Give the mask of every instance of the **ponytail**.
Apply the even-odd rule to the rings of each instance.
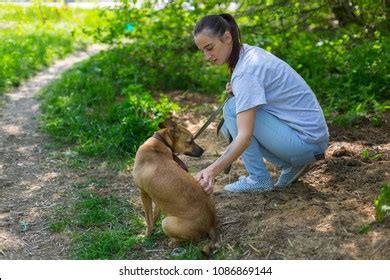
[[[232,37],[233,44],[231,53],[228,61],[228,65],[230,73],[232,73],[239,59],[240,51],[242,46],[241,39],[240,31],[238,26],[234,18],[229,14],[220,14],[218,15],[209,15],[204,17],[198,21],[194,29],[193,35],[195,36],[199,33],[206,29],[211,32],[215,36],[222,37],[226,31],[229,31]]]

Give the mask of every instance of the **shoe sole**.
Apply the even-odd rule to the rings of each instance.
[[[233,190],[225,188],[224,187],[224,191],[231,193],[255,193],[255,192],[259,193],[273,190],[273,188],[266,188],[262,189],[258,188],[253,189],[237,190]]]

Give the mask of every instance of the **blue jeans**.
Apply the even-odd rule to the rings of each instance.
[[[296,132],[283,121],[258,107],[256,114],[253,136],[251,143],[241,156],[247,171],[251,179],[256,180],[267,177],[271,177],[263,160],[264,158],[271,163],[281,169],[286,169],[292,166],[300,166],[309,164],[315,161],[315,155],[323,153],[328,146],[328,142],[316,143],[307,143],[300,139]],[[232,97],[224,106],[223,111],[225,122],[221,130],[226,137],[228,131],[234,139],[237,135],[237,120],[235,104],[235,97]]]

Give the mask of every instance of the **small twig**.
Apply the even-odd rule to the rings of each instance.
[[[238,223],[240,221],[238,220],[234,220],[232,221],[228,221],[221,224],[220,226],[222,226],[230,224]]]
[[[250,244],[248,244],[249,247],[259,254],[261,254],[261,252],[253,246]]]
[[[249,256],[250,254],[250,250],[248,250],[244,252],[243,255],[244,256]]]
[[[59,203],[54,203],[54,204],[46,206],[40,206],[40,208],[44,209],[51,208],[55,206],[61,204]]]
[[[27,246],[26,247],[23,248],[28,252],[28,253],[30,256],[35,255],[30,251],[31,250],[27,247],[29,245],[25,242],[23,243]]]
[[[270,255],[272,251],[273,247],[272,245],[268,253],[269,254],[267,254],[265,259],[269,259],[268,258]]]
[[[145,252],[149,253],[150,252],[163,252],[167,250],[161,249],[151,249],[149,250],[145,249]]]
[[[63,246],[59,253],[60,256],[65,249],[65,246]]]
[[[276,251],[274,252],[285,257],[287,255],[281,252]]]
[[[35,234],[37,234],[43,231],[45,231],[50,227],[46,226],[36,231]]]

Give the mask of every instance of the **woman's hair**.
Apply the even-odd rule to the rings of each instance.
[[[204,17],[198,21],[194,29],[193,34],[195,36],[204,30],[211,32],[215,36],[222,37],[226,31],[229,31],[232,36],[233,43],[232,50],[228,63],[230,73],[232,73],[239,59],[239,56],[242,45],[241,42],[241,37],[239,28],[234,18],[229,14],[220,14],[218,15],[209,15]]]

